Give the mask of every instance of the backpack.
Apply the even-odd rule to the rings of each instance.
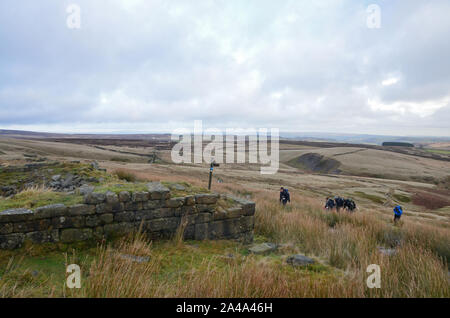
[[[290,201],[290,194],[288,190],[289,189],[284,189],[284,194],[288,201]]]
[[[402,207],[398,205],[398,206],[395,207],[394,210],[395,215],[401,216],[403,212],[402,209]]]

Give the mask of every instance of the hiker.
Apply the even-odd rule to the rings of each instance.
[[[335,196],[335,199],[336,209],[338,213],[342,207],[343,209],[344,204],[344,200],[340,197],[339,196]]]
[[[334,200],[328,197],[326,199],[325,209],[331,210],[334,209],[335,205],[335,204]]]
[[[400,219],[403,212],[402,207],[399,205],[398,205],[393,209],[394,213],[394,223],[397,223]]]
[[[288,189],[286,189],[283,187],[281,187],[280,190],[280,201],[283,205],[284,206],[288,203],[286,202],[290,202],[290,195]]]
[[[344,209],[345,209],[350,212],[352,212],[356,209],[356,205],[354,201],[350,198],[344,200]]]

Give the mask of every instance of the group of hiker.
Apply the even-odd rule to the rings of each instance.
[[[356,208],[356,203],[350,198],[345,199],[338,196],[333,197],[335,198],[326,197],[325,209],[330,210],[336,209],[337,212],[340,212],[341,209],[347,210],[348,212],[352,212],[357,209]]]
[[[334,198],[330,197],[326,197],[325,209],[330,210],[335,210],[339,213],[341,209],[351,212],[357,210],[356,203],[350,198],[345,199],[339,196],[335,196]],[[287,188],[281,187],[280,190],[280,195],[279,200],[284,206],[291,201],[289,190]],[[400,205],[396,205],[393,210],[394,214],[394,223],[397,223],[400,219],[403,213],[403,209]]]

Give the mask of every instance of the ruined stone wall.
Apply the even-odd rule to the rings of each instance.
[[[152,239],[158,239],[169,238],[174,235],[179,227],[183,224],[185,239],[199,240],[236,239],[249,242],[253,239],[255,204],[249,201],[228,197],[228,202],[232,202],[231,207],[225,209],[216,207],[220,194],[199,194],[185,197],[171,198],[170,191],[159,183],[152,183],[148,185],[148,191],[131,193],[123,190],[118,195],[112,192],[104,193],[90,193],[84,196],[84,204],[69,206],[58,204],[38,208],[34,210],[24,209],[16,209],[0,212],[0,249],[13,249],[21,247],[26,240],[35,243],[62,242],[69,243],[94,239],[100,239],[121,236],[140,230],[144,231]]]

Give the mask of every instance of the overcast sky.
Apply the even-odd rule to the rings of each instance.
[[[252,0],[179,0],[72,0],[1,0],[0,5],[0,128],[58,132],[169,132],[175,128],[193,126],[195,120],[203,120],[204,127],[263,128],[278,128],[282,131],[310,131],[410,135],[450,135],[450,0],[347,1],[343,0],[316,1]],[[67,8],[73,2],[81,9],[81,29],[69,28]],[[369,28],[367,6],[377,4],[381,10],[381,28]]]

